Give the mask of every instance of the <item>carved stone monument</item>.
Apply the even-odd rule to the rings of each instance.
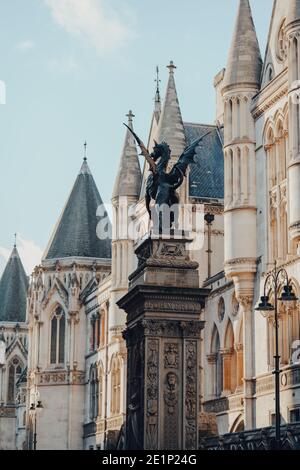
[[[198,264],[190,259],[187,249],[188,240],[183,233],[175,235],[173,231],[170,237],[149,238],[140,244],[136,251],[139,266],[131,276],[129,293],[118,302],[119,307],[127,311],[127,326],[124,336],[126,340],[128,352],[127,389],[126,449],[167,450],[177,449],[192,450],[198,448],[198,422],[200,389],[199,385],[200,371],[200,333],[205,324],[200,318],[201,310],[209,291],[205,289],[199,289]]]

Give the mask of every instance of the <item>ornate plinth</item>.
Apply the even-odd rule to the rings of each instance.
[[[119,307],[127,311],[127,327],[124,334],[128,348],[127,394],[126,448],[151,450],[160,449],[197,449],[198,437],[198,421],[200,389],[199,385],[200,365],[200,333],[204,325],[200,318],[201,310],[209,291],[205,289],[199,289],[198,264],[190,260],[186,247],[187,239],[173,237],[169,239],[146,239],[136,251],[139,266],[130,279],[130,289],[127,295],[118,302]]]

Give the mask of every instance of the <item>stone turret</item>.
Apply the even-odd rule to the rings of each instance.
[[[133,262],[134,258],[133,247],[133,240],[129,239],[128,233],[129,221],[129,208],[139,200],[142,178],[138,154],[134,138],[128,129],[127,129],[124,144],[120,160],[118,173],[116,179],[112,199],[114,213],[113,220],[112,265],[112,297],[110,317],[110,329],[117,328],[125,324],[125,318],[124,313],[117,307],[116,302],[128,290],[128,277],[134,269]],[[128,127],[133,129],[133,114],[130,110],[128,114]]]
[[[168,66],[169,72],[169,78],[164,102],[159,122],[159,125],[156,139],[159,143],[162,141],[166,141],[169,145],[172,151],[171,156],[174,157],[179,157],[185,148],[186,144],[186,139],[179,102],[175,83],[174,72],[176,68],[172,60]]]
[[[40,430],[38,444],[38,449],[46,449],[52,446],[57,449],[79,449],[82,445],[83,406],[85,393],[85,366],[86,352],[90,352],[89,343],[92,327],[88,320],[84,301],[111,272],[111,237],[109,220],[85,156],[78,175],[48,245],[41,264],[33,272],[28,303],[29,339],[31,353],[28,362],[28,374],[30,378],[28,385],[29,398],[33,396],[38,385],[42,401],[47,404],[39,421]],[[62,413],[56,408],[60,400],[68,404]],[[44,381],[45,371],[50,372],[49,380]],[[58,419],[60,424],[60,434],[57,434],[56,425]],[[106,229],[101,230],[102,223]]]
[[[245,417],[246,427],[251,428],[253,424],[252,392],[251,392],[253,372],[252,313],[251,309],[253,300],[257,256],[256,243],[256,190],[255,137],[254,120],[251,114],[251,102],[254,95],[259,91],[262,62],[256,33],[248,0],[240,0],[239,7],[222,90],[224,102],[224,147],[225,169],[225,209],[224,214],[225,236],[225,268],[226,276],[234,281],[236,294],[244,311],[245,387]]]
[[[300,107],[299,103],[300,85],[300,0],[289,0],[289,9],[286,22],[286,33],[288,41],[288,68],[289,90],[289,162],[288,171],[289,193],[289,228],[291,244],[291,250],[292,254],[300,253],[300,188],[299,184],[300,178],[300,140],[299,121]]]
[[[186,138],[176,87],[174,75],[176,67],[172,60],[167,67],[169,70],[169,78],[162,110],[159,122],[156,139],[159,144],[163,141],[167,142],[171,150],[171,159],[172,163],[175,163],[186,147]],[[180,194],[180,199],[182,203],[187,202],[188,198],[188,182],[189,178],[187,177],[179,190]]]

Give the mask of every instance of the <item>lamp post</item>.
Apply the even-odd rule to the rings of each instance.
[[[40,399],[40,395],[37,389],[36,389],[33,395],[33,397],[34,401],[32,402],[29,410],[32,417],[33,417],[34,422],[34,426],[33,445],[33,450],[37,450],[37,412],[44,408]]]
[[[278,306],[278,301],[287,302],[293,302],[298,300],[292,290],[292,287],[286,270],[282,268],[280,269],[277,268],[277,263],[276,260],[274,268],[268,275],[264,284],[264,294],[261,298],[261,301],[259,305],[255,310],[259,311],[266,314],[270,312],[274,311],[275,341],[275,369],[273,373],[275,376],[275,433],[276,449],[279,450],[281,446],[281,432],[280,428],[281,424],[280,405],[280,372],[279,337]],[[267,286],[274,291],[274,306],[269,301],[269,297],[267,294]],[[283,279],[285,283],[282,295],[278,299],[278,291]]]

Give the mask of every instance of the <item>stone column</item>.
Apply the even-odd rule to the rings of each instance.
[[[243,329],[244,351],[244,409],[245,429],[253,429],[255,426],[254,401],[254,360],[253,327],[252,297],[246,297],[246,296],[239,299],[242,307],[243,315]]]
[[[235,346],[235,348],[237,356],[237,367],[236,374],[237,392],[242,391],[244,373],[243,354],[243,344],[238,342]]]
[[[201,309],[209,292],[207,289],[199,289],[198,264],[190,260],[186,247],[189,240],[175,235],[168,239],[147,239],[137,248],[138,268],[130,278],[130,288],[128,294],[117,303],[127,314],[127,328],[124,335],[128,349],[127,391],[126,449],[164,450],[198,449],[198,414],[200,410],[199,396],[200,392],[199,380],[200,376],[200,333],[204,326],[204,322],[200,320]]]

